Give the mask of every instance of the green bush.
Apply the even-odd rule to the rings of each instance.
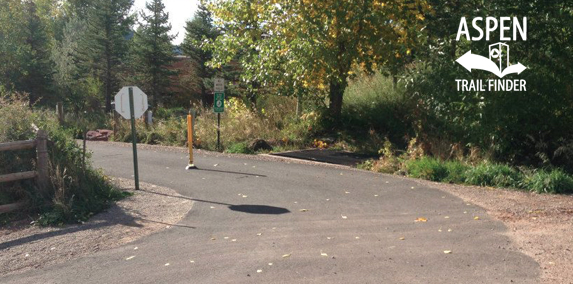
[[[465,182],[466,177],[465,172],[471,167],[466,164],[462,162],[458,161],[447,161],[444,165],[446,169],[447,173],[447,176],[441,181],[452,183],[456,183],[460,184]]]
[[[507,165],[506,165],[485,162],[469,169],[465,173],[465,183],[473,185],[485,186],[504,187],[518,188],[522,187],[523,174]]]
[[[344,102],[341,117],[339,124],[329,127],[335,129],[340,138],[350,143],[356,151],[375,154],[379,149],[384,147],[384,143],[388,139],[399,148],[404,148],[408,145],[404,137],[414,137],[411,118],[413,107],[413,103],[401,84],[393,86],[392,78],[381,73],[377,73],[371,76],[364,74],[358,75],[355,79],[350,81],[349,85],[344,94]]]
[[[250,149],[249,148],[246,142],[239,142],[237,143],[231,144],[226,150],[227,153],[250,154],[253,154],[254,152]]]
[[[111,186],[102,173],[91,168],[88,162],[84,168],[82,152],[75,140],[73,130],[66,130],[59,126],[53,112],[33,110],[28,106],[28,102],[20,98],[13,97],[8,99],[0,99],[0,142],[34,139],[35,135],[31,125],[35,124],[39,128],[47,131],[49,140],[48,146],[50,183],[44,194],[39,192],[32,181],[24,181],[5,184],[0,184],[0,190],[17,197],[17,199],[26,198],[30,204],[29,213],[36,212],[40,214],[39,223],[43,225],[49,225],[83,221],[106,208],[115,200],[121,198],[125,195]],[[36,154],[32,151],[13,151],[1,153],[0,173],[8,173],[32,170]]]
[[[524,183],[529,190],[539,193],[549,193],[560,194],[573,193],[573,177],[567,174],[563,170],[555,169],[550,171],[541,170],[534,173],[526,178]]]
[[[441,181],[445,179],[448,175],[448,170],[444,163],[437,159],[430,157],[424,157],[420,159],[410,160],[405,163],[406,170],[409,176],[416,178],[420,178],[429,180],[434,181]]]

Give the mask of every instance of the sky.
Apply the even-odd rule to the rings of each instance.
[[[193,16],[199,4],[199,0],[163,0],[166,10],[169,14],[169,18],[172,26],[171,34],[173,35],[178,34],[176,38],[173,40],[173,44],[179,45],[182,42],[184,38],[186,21],[190,20]],[[137,11],[145,9],[145,4],[147,0],[134,0],[134,9]]]

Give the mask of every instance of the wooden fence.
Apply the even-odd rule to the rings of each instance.
[[[47,133],[42,130],[38,130],[37,135],[35,140],[19,141],[4,143],[0,143],[0,152],[7,151],[13,151],[31,149],[36,148],[37,158],[37,168],[35,171],[31,171],[1,175],[0,176],[0,183],[31,179],[35,179],[38,189],[44,192],[48,186],[49,179],[48,172],[48,162],[47,139]],[[0,205],[0,214],[14,211],[22,208],[26,206],[26,201],[4,205]]]

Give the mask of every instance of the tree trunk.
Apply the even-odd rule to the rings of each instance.
[[[303,97],[302,93],[299,92],[297,95],[297,103],[296,112],[297,120],[302,115],[303,109]]]
[[[335,79],[330,82],[329,98],[330,100],[329,106],[329,110],[331,117],[335,121],[340,120],[343,101],[343,97],[346,86],[347,86],[346,79],[340,80],[340,81]]]

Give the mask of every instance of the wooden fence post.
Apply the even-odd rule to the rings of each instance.
[[[47,146],[47,133],[43,130],[39,130],[37,133],[36,143],[37,157],[37,181],[38,187],[42,193],[45,193],[48,187],[49,178],[48,169],[49,160]]]

